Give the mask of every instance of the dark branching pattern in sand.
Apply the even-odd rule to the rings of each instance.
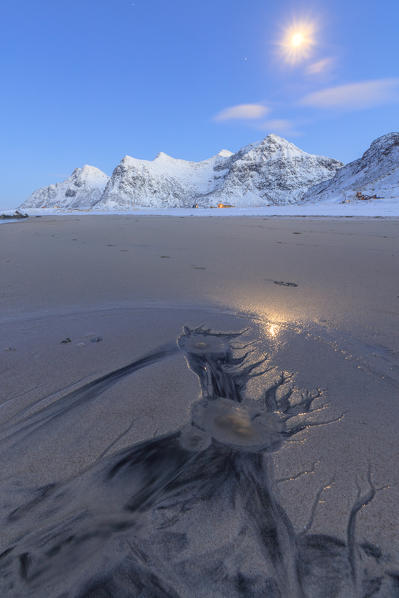
[[[273,470],[271,454],[311,426],[329,425],[341,418],[329,419],[322,415],[323,397],[320,391],[295,393],[291,376],[284,372],[264,390],[262,400],[251,400],[246,393],[248,382],[269,367],[267,360],[249,361],[250,349],[241,344],[240,334],[215,333],[201,328],[185,329],[177,344],[165,347],[70,393],[48,406],[38,406],[33,416],[22,410],[8,426],[2,441],[10,443],[34,438],[36,431],[75,407],[92,401],[117,381],[178,351],[182,351],[190,368],[200,378],[201,398],[193,404],[191,420],[183,429],[127,448],[107,457],[124,433],[112,442],[94,464],[72,479],[37,489],[24,504],[8,511],[6,524],[12,541],[0,557],[0,595],[6,597],[92,598],[219,597],[299,598],[314,597],[366,598],[399,596],[399,577],[394,571],[387,556],[371,543],[358,543],[356,537],[356,517],[359,511],[373,500],[377,491],[369,471],[367,488],[359,492],[348,517],[346,539],[310,533],[317,506],[324,487],[320,489],[309,508],[310,520],[303,530],[296,530],[281,505]]]

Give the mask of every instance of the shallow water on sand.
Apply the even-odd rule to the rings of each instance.
[[[2,324],[4,351],[0,413],[1,505],[0,594],[9,597],[50,595],[64,598],[180,596],[335,597],[397,596],[399,592],[399,553],[397,509],[399,475],[393,465],[399,449],[397,434],[399,374],[397,356],[382,347],[370,347],[325,326],[273,323],[258,316],[185,308],[139,306],[18,318]]]

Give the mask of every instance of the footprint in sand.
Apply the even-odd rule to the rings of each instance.
[[[277,285],[281,286],[292,287],[298,287],[298,284],[293,282],[279,281],[271,279],[265,279],[266,282],[272,282]]]
[[[293,287],[298,287],[298,284],[291,282],[279,281],[275,281],[274,279],[273,283],[280,286]]]

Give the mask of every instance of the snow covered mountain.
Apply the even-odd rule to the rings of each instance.
[[[246,146],[234,154],[225,149],[205,161],[195,162],[172,158],[161,151],[152,162],[125,156],[109,178],[98,169],[88,166],[75,170],[69,179],[34,192],[20,208],[52,207],[69,208],[88,208],[105,211],[122,210],[138,207],[164,208],[171,207],[190,207],[196,204],[205,207],[216,206],[219,202],[232,204],[238,207],[254,207],[275,204],[289,204],[298,202],[309,187],[332,177],[343,164],[333,159],[309,154],[276,135],[269,135],[263,141]]]
[[[206,195],[215,188],[225,172],[225,163],[232,154],[226,150],[222,150],[219,154],[207,160],[199,162],[192,162],[173,158],[164,153],[159,153],[153,161],[139,160],[126,155],[115,169],[96,208],[101,210],[128,209],[134,206],[157,207],[184,207],[191,206],[198,201],[198,197]]]
[[[399,199],[399,133],[389,133],[374,140],[369,148],[360,159],[353,161],[337,171],[333,178],[312,187],[304,194],[303,201],[313,201],[311,202],[354,200],[358,192],[364,196],[375,196],[386,199]]]
[[[215,200],[226,201],[240,207],[245,207],[275,204],[288,204],[295,203],[301,198],[308,187],[318,182],[331,178],[343,164],[330,158],[309,154],[301,150],[293,144],[275,135],[271,134],[260,142],[246,146],[230,157],[225,163],[226,171],[222,184],[212,191],[210,198],[214,204]]]
[[[58,208],[90,208],[99,201],[102,195],[109,178],[105,173],[93,166],[85,165],[81,168],[76,168],[73,172],[70,177],[63,181],[37,190],[21,205],[21,208],[60,207]]]
[[[244,207],[297,202],[308,187],[333,176],[343,164],[333,159],[307,154],[289,142],[275,135],[269,135],[263,141],[246,146],[234,154],[226,150],[207,160],[199,162],[192,162],[176,159],[161,153],[152,161],[140,160],[125,156],[113,173],[100,200],[94,208],[104,210],[127,209],[135,206],[148,207],[191,207],[194,203],[204,207],[214,206],[219,202],[231,203],[238,207]]]

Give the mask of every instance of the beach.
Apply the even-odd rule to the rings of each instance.
[[[0,409],[3,504],[0,513],[4,532],[1,545],[4,596],[153,596],[326,596],[334,570],[334,596],[395,596],[399,586],[398,491],[399,351],[399,220],[380,218],[307,218],[75,215],[32,217],[0,228],[0,346],[1,368]]]

